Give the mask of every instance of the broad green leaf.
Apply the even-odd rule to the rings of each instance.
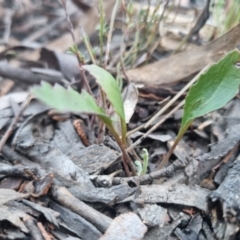
[[[89,72],[93,77],[95,77],[97,82],[105,93],[108,99],[112,105],[115,111],[119,116],[121,120],[125,122],[125,117],[123,103],[120,90],[117,82],[110,73],[105,70],[104,69],[92,64],[93,65],[84,65],[83,68]]]
[[[99,116],[105,124],[112,124],[111,119],[108,117],[103,109],[97,105],[93,97],[84,90],[83,90],[81,94],[74,90],[70,87],[67,89],[57,84],[53,88],[48,82],[42,82],[40,86],[36,86],[31,89],[32,94],[40,100],[51,107],[57,110],[62,111],[67,111],[77,113],[83,112],[89,114],[94,114]]]
[[[239,90],[240,80],[240,70],[237,64],[240,60],[240,53],[238,50],[234,50],[229,53],[217,63],[211,66],[203,73],[199,77],[196,83],[191,87],[187,96],[185,100],[184,113],[182,120],[181,127],[179,131],[178,135],[174,143],[164,158],[160,165],[159,170],[166,164],[174,149],[190,125],[192,121],[196,118],[223,107],[225,105],[236,95]]]
[[[184,113],[182,120],[181,127],[178,135],[183,135],[186,130],[191,123],[195,118],[199,117],[223,107],[237,94],[239,90],[240,78],[240,69],[236,65],[240,60],[240,53],[238,50],[234,50],[229,53],[217,63],[213,65],[208,68],[205,73],[201,74],[199,78],[195,84],[191,87],[187,96],[185,100]]]

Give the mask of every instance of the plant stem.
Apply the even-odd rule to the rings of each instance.
[[[100,124],[99,129],[98,140],[98,144],[100,144],[104,141],[103,140],[105,133],[105,125],[101,120],[100,122],[99,126]]]
[[[66,20],[67,20],[69,30],[74,43],[75,45],[76,41],[75,35],[74,33],[73,26],[72,24],[69,16],[67,10],[66,2],[68,1],[65,0],[63,0],[61,1],[64,8]]]
[[[62,0],[62,3],[64,8],[65,14],[67,21],[69,30],[71,34],[72,38],[74,44],[75,54],[78,60],[81,74],[81,76],[83,80],[89,94],[93,96],[94,96],[92,92],[86,77],[84,69],[82,67],[83,63],[84,65],[83,58],[78,50],[76,42],[75,34],[74,33],[73,26],[70,20],[67,10],[66,1],[64,0]]]
[[[143,22],[147,22],[148,20],[150,10],[151,4],[151,0],[146,1],[148,2],[148,6],[147,9]]]
[[[99,0],[100,21],[99,37],[100,47],[100,60],[99,65],[102,66],[103,52],[103,35],[104,33],[103,32],[105,19],[104,21],[104,17],[105,18],[103,10],[103,5],[102,0]]]
[[[79,68],[80,67],[81,76],[83,80],[89,94],[94,97],[94,96],[90,87],[87,79],[86,76],[85,72],[82,66],[82,64],[78,63],[80,64]]]
[[[177,100],[182,96],[184,92],[185,92],[196,82],[200,75],[208,69],[210,65],[208,65],[198,73],[187,85],[183,88],[162,108],[145,124],[144,128],[148,128],[158,117],[162,114]]]
[[[139,144],[151,133],[158,127],[166,120],[175,112],[181,107],[184,105],[185,101],[184,99],[182,102],[181,102],[173,109],[163,118],[156,124],[151,128],[141,137],[128,148],[127,151],[130,151],[131,150]]]
[[[105,124],[102,123],[104,122],[100,122],[99,133],[98,141],[100,144],[103,140],[103,139],[105,132],[105,128],[106,128]],[[100,93],[102,101],[102,108],[105,110],[107,110],[107,107],[106,96],[101,87],[99,85],[100,91]]]
[[[106,48],[105,60],[104,65],[105,70],[108,62],[109,57],[110,47],[112,36],[114,24],[115,19],[117,11],[118,6],[119,4],[119,0],[116,0],[116,3],[113,9],[110,23],[110,27],[108,35],[107,43]]]
[[[96,62],[95,57],[93,51],[93,49],[90,42],[89,41],[88,37],[85,32],[82,26],[80,26],[81,35],[82,35],[85,46],[87,49],[90,56],[91,60],[93,63],[94,64],[96,65]]]
[[[114,137],[120,148],[122,152],[123,156],[123,163],[125,171],[127,176],[130,176],[131,175],[129,169],[130,166],[131,171],[134,177],[135,175],[136,177],[136,172],[132,164],[131,158],[129,156],[127,152],[123,143],[119,137],[113,126],[107,126],[110,131]]]
[[[126,139],[127,127],[125,121],[124,122],[121,118],[121,123],[122,137],[122,141],[124,146],[128,145],[127,144]]]
[[[168,161],[174,150],[177,145],[181,139],[182,137],[185,133],[190,125],[191,125],[192,121],[190,121],[190,123],[189,121],[187,125],[186,123],[186,126],[181,130],[180,131],[174,143],[167,153],[164,158],[160,164],[157,169],[158,170],[162,169]]]

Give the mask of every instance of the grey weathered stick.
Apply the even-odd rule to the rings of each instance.
[[[143,184],[154,179],[157,179],[163,177],[168,177],[172,175],[175,171],[183,168],[186,167],[186,164],[179,160],[176,160],[169,166],[163,169],[147,174],[143,176],[137,176],[124,178],[120,177],[114,177],[112,182],[114,186],[115,185],[120,184],[124,182],[138,182],[141,184]]]
[[[12,66],[4,62],[0,62],[0,76],[4,78],[8,78],[16,82],[22,82],[30,84],[37,84],[41,82],[42,80],[51,83],[63,83],[63,81],[64,77],[60,73],[59,76],[55,76],[39,73],[35,73],[30,70],[26,69],[12,67]]]
[[[52,188],[52,192],[53,198],[63,206],[69,209],[84,218],[98,228],[101,232],[105,232],[109,226],[112,221],[112,219],[108,217],[94,209],[75,197],[64,187],[55,186],[53,187]]]

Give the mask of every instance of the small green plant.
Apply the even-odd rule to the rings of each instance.
[[[147,150],[148,149],[143,148],[142,151],[141,156],[143,159],[143,166],[142,175],[146,174],[147,172],[148,163],[149,159],[149,154]]]
[[[88,37],[85,33],[83,28],[81,27],[81,32],[85,46],[94,64],[90,65],[85,65],[84,57],[78,49],[76,42],[72,24],[68,15],[66,1],[62,0],[62,4],[65,11],[66,18],[73,42],[73,44],[70,48],[70,52],[76,55],[79,65],[81,76],[87,91],[83,90],[79,93],[70,87],[67,89],[59,85],[52,86],[46,82],[42,82],[41,86],[37,86],[31,89],[31,92],[40,100],[46,104],[60,111],[69,111],[75,113],[86,113],[92,115],[96,115],[102,121],[99,125],[99,133],[98,140],[101,141],[106,126],[115,139],[122,151],[123,157],[123,165],[127,176],[136,175],[136,173],[131,160],[126,150],[127,146],[127,142],[126,137],[127,129],[123,104],[120,90],[118,86],[118,83],[109,72],[98,66],[96,64],[102,65],[106,68],[108,61],[111,41],[114,23],[119,3],[119,0],[116,1],[112,14],[107,39],[107,47],[105,55],[104,64],[103,63],[103,43],[105,32],[105,18],[103,10],[103,1],[99,0],[100,26],[99,31],[100,53],[100,59],[97,60]],[[95,98],[90,87],[86,76],[85,71],[88,71],[96,80],[99,86],[101,100],[98,104]],[[116,114],[120,120],[121,131],[119,133],[114,122],[118,121],[112,117],[115,114],[108,114],[109,111],[107,99]],[[94,116],[90,119],[96,123]]]
[[[137,169],[137,176],[143,175],[142,174],[143,166],[141,162],[142,161],[136,160],[134,163]]]
[[[138,176],[143,175],[145,175],[147,172],[148,163],[149,159],[149,154],[147,150],[148,149],[143,148],[142,150],[142,154],[141,152],[140,154],[143,160],[142,164],[139,160],[137,160],[134,162],[137,167],[137,174]]]
[[[158,29],[159,25],[163,18],[165,10],[160,15],[160,10],[161,2],[159,2],[155,5],[151,7],[151,2],[149,0],[146,8],[138,7],[140,8],[134,7],[134,1],[128,0],[130,1],[122,1],[122,10],[124,17],[122,33],[123,31],[123,40],[121,46],[121,51],[122,65],[127,68],[135,66],[139,57],[143,54],[147,52],[147,60],[151,54],[157,46],[156,42],[159,37]],[[133,41],[130,48],[126,48],[129,44],[129,40]],[[117,69],[120,65],[120,62],[117,63]],[[167,7],[167,3],[164,8]]]
[[[204,73],[200,75],[197,81],[190,89],[188,94],[185,99],[184,114],[182,120],[180,129],[176,139],[173,145],[168,152],[160,165],[160,168],[164,166],[168,160],[172,153],[174,149],[191,124],[195,118],[200,117],[208,113],[216,110],[221,108],[227,104],[231,99],[235,97],[239,90],[240,80],[240,69],[238,65],[240,61],[240,53],[237,49],[230,52],[217,63],[209,67]]]
[[[103,69],[95,65],[82,65],[83,69],[87,70],[96,80],[102,90],[111,104],[114,110],[120,119],[121,127],[121,135],[119,135],[114,127],[113,122],[116,119],[113,119],[107,114],[105,109],[99,106],[93,96],[84,90],[82,90],[81,94],[69,87],[66,89],[60,85],[56,85],[53,87],[48,83],[42,82],[41,86],[36,86],[31,89],[31,92],[40,100],[46,104],[60,111],[69,111],[75,113],[85,113],[90,114],[97,115],[106,126],[114,137],[122,151],[124,160],[123,162],[125,170],[127,175],[130,176],[129,167],[134,175],[135,171],[132,165],[131,160],[126,150],[126,137],[127,129],[124,110],[122,97],[117,82],[110,73]]]

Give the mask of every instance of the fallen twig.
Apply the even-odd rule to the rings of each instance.
[[[34,73],[33,71],[26,69],[12,67],[12,66],[4,62],[1,62],[0,65],[0,75],[1,77],[10,79],[16,82],[24,82],[30,84],[37,84],[41,82],[42,80],[51,83],[58,83],[63,84],[63,80],[64,78],[62,74],[60,72],[59,74],[54,76],[40,73]]]
[[[161,177],[170,177],[175,171],[183,168],[186,167],[186,163],[179,160],[176,160],[169,166],[163,169],[141,176],[127,177],[121,178],[123,177],[114,177],[112,182],[114,186],[122,183],[125,182],[137,182],[140,184],[141,184],[145,183],[154,179],[157,179]]]
[[[130,146],[127,150],[128,151],[130,151],[139,144],[151,133],[164,122],[175,112],[180,108],[183,106],[185,101],[184,100],[181,102],[163,118],[156,124],[150,129],[140,138]]]
[[[4,145],[8,139],[9,138],[16,127],[16,125],[22,115],[29,103],[32,97],[30,94],[22,104],[19,112],[13,119],[11,124],[8,129],[5,133],[0,142],[0,152],[1,152]]]
[[[99,212],[93,208],[89,206],[71,194],[66,188],[57,186],[53,186],[52,189],[52,193],[53,199],[60,203],[63,206],[67,208],[86,219],[88,221],[96,226],[101,232],[105,232],[110,225],[111,221],[113,220],[109,217]]]

